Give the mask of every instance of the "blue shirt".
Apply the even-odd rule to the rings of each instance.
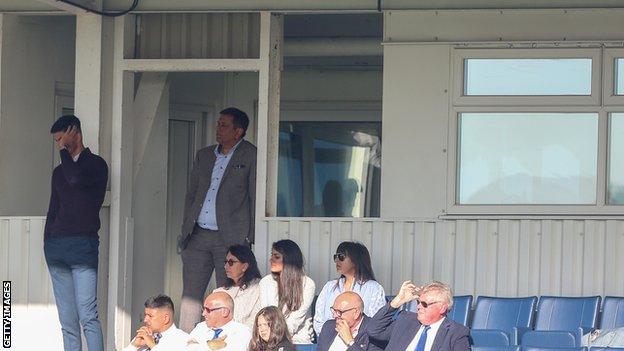
[[[242,140],[229,150],[226,155],[220,153],[221,145],[216,146],[214,150],[216,158],[212,172],[210,186],[208,190],[200,213],[198,217],[197,224],[202,228],[212,230],[218,230],[218,225],[216,215],[216,200],[221,181],[228,165],[236,149]]]
[[[346,278],[339,278],[341,279],[328,281],[324,286],[319,295],[316,302],[315,312],[313,324],[314,329],[319,336],[323,325],[327,320],[334,319],[330,310],[337,296],[345,291],[344,284]],[[384,287],[374,280],[369,280],[362,284],[355,282],[352,287],[351,291],[357,293],[362,299],[364,303],[364,314],[370,317],[374,316],[377,311],[386,304]],[[336,285],[338,280],[338,287]]]

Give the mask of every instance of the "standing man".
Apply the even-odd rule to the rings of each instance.
[[[181,305],[180,328],[188,332],[201,320],[203,298],[213,271],[215,271],[217,286],[223,286],[227,279],[223,263],[227,253],[227,247],[236,244],[252,244],[254,240],[256,162],[256,147],[243,139],[249,124],[249,119],[245,112],[235,108],[228,108],[221,111],[217,126],[216,136],[218,144],[201,149],[197,153],[185,199],[184,217],[179,245],[183,264],[183,291]]]
[[[52,176],[52,185],[50,202],[44,232],[44,253],[51,278],[63,335],[64,350],[69,351],[81,350],[81,324],[90,351],[103,351],[103,336],[97,308],[97,278],[100,219],[99,214],[105,195],[108,176],[108,168],[106,162],[83,145],[80,120],[74,115],[66,115],[59,118],[51,127],[51,132],[60,152],[61,164],[54,169]]]
[[[411,281],[407,281],[402,284],[399,292],[394,299],[379,310],[372,319],[369,325],[369,336],[384,340],[388,340],[387,351],[409,350],[420,351],[470,351],[468,328],[446,317],[447,312],[452,308],[453,300],[453,293],[448,285],[435,281],[421,288],[416,287]],[[418,307],[417,313],[402,311],[396,318],[392,318],[399,307],[412,300],[416,300]]]

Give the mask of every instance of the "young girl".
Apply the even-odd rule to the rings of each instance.
[[[249,351],[296,351],[295,347],[291,342],[285,318],[279,309],[274,306],[269,306],[260,310],[256,316],[253,331],[252,338],[249,345]]]

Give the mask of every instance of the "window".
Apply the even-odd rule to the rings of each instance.
[[[461,113],[460,118],[459,176],[458,203],[466,204],[594,204],[596,200],[596,180],[598,115],[594,113]]]
[[[610,152],[609,167],[608,198],[608,203],[616,205],[624,205],[624,113],[612,113],[610,120],[610,143],[609,148]]]
[[[587,58],[565,59],[465,59],[464,95],[475,96],[482,95],[501,96],[526,95],[530,96],[547,95],[591,95],[592,60]]]
[[[449,159],[448,214],[621,214],[624,198],[624,106],[624,80],[624,50],[597,48],[553,48],[547,49],[472,49],[458,48],[453,51],[453,86],[450,117],[452,134]]]
[[[277,210],[278,216],[298,217],[379,217],[381,150],[381,122],[313,122],[280,122],[280,138],[278,162],[278,193]]]

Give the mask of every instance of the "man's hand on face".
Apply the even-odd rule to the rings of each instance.
[[[75,146],[79,136],[78,130],[76,126],[70,126],[62,135],[58,142],[59,149],[65,148],[70,154],[75,147]]]
[[[144,326],[137,331],[137,338],[142,338],[144,341],[146,346],[150,348],[150,349],[155,347],[156,343],[154,337],[151,331],[148,327]]]
[[[404,304],[410,301],[414,300],[418,298],[420,293],[421,287],[416,286],[415,284],[410,281],[405,281],[402,285],[399,291],[394,299],[389,304],[394,308],[398,308]]]
[[[336,331],[340,337],[345,343],[346,344],[348,344],[354,340],[353,335],[352,337],[351,329],[346,321],[342,319],[337,319],[336,322]]]
[[[137,333],[135,337],[132,341],[131,344],[135,347],[139,348],[145,346],[146,346],[146,342],[144,338],[140,335],[143,335],[142,330],[142,329],[146,327],[141,327],[140,329],[135,332]]]

